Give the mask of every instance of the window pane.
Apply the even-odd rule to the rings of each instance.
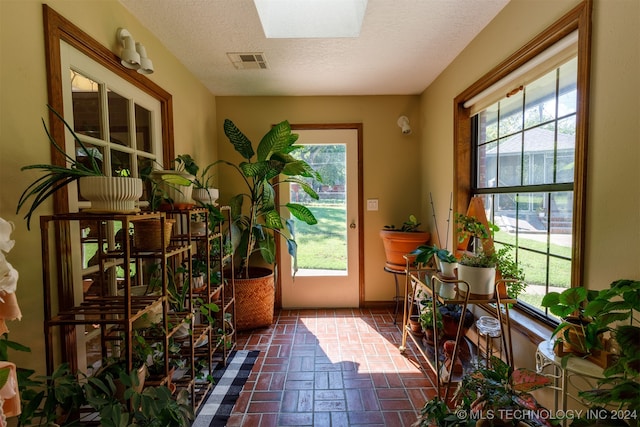
[[[88,168],[93,168],[90,158],[89,159],[88,154],[94,157],[96,161],[98,167],[103,171],[104,154],[103,147],[96,146],[84,141],[83,142],[84,148],[76,141],[75,148],[76,146],[76,160]]]
[[[136,141],[136,146],[139,151],[151,152],[151,139],[152,141],[150,119],[151,115],[150,111],[136,104],[135,105]]]
[[[71,69],[70,71],[72,94],[72,99],[74,123],[73,122],[74,131],[78,134],[82,134],[101,139],[103,138],[103,129],[101,125],[100,114],[100,95],[99,97],[100,86],[97,82]]]
[[[549,283],[550,291],[556,291],[561,292],[565,288],[569,288],[571,280],[571,261],[559,258],[551,257],[549,267]]]
[[[555,182],[562,183],[573,182],[574,178],[575,148],[575,117],[574,115],[558,121],[558,132],[557,157],[556,178]]]
[[[138,156],[137,161],[138,175],[136,176],[143,178],[143,194],[140,200],[150,200],[152,192],[151,180],[146,179],[153,169],[154,164],[154,160],[144,157]]]
[[[132,169],[131,154],[112,149],[111,152],[111,162],[112,176],[132,176]]]
[[[301,275],[310,274],[312,270],[320,270],[331,271],[335,274],[345,274],[347,267],[347,233],[346,202],[347,198],[346,189],[346,144],[303,144],[301,148],[293,153],[295,157],[304,160],[322,175],[324,181],[320,182],[311,178],[305,178],[306,182],[316,190],[320,197],[318,201],[311,199],[297,183],[290,184],[290,202],[312,204],[314,213],[319,223],[311,227],[294,217],[296,239],[298,244],[297,265],[300,270],[297,274]]]
[[[576,102],[577,86],[577,58],[575,58],[560,67],[559,72],[559,86],[558,109],[558,115],[561,117],[570,114],[575,114],[577,110]]]
[[[522,148],[521,135],[518,134],[508,138],[500,140],[498,148],[499,157],[498,166],[498,187],[521,185]]]
[[[556,115],[556,71],[554,70],[536,81],[526,86],[525,93],[525,128],[529,128],[554,119]]]
[[[497,184],[497,143],[493,142],[478,147],[478,178],[477,176],[478,183],[478,187],[485,188],[495,187]]]
[[[541,254],[519,248],[518,256],[518,265],[522,268],[525,275],[525,281],[528,285],[525,293],[520,295],[518,298],[535,307],[540,308],[540,303],[542,299],[547,292],[547,262],[548,258],[546,254]]]
[[[130,142],[128,114],[128,100],[120,95],[112,91],[109,91],[108,96],[109,121],[110,139],[112,143],[124,146],[130,146]]]
[[[498,121],[498,102],[485,110],[479,113],[479,139],[478,141],[480,144],[486,142],[496,140],[498,135],[498,129],[497,125]]]
[[[500,107],[499,120],[499,136],[505,136],[522,130],[522,120],[523,116],[522,109],[523,92],[520,92],[499,102]]]
[[[104,147],[96,146],[85,141],[83,141],[84,149],[77,141],[75,142],[76,160],[87,168],[94,169],[90,159],[87,154],[90,154],[95,160],[97,165],[100,170],[104,171]],[[78,200],[86,200],[81,196],[78,191]]]
[[[550,226],[550,237],[552,242],[558,245],[557,249],[552,249],[552,253],[566,256],[570,253],[570,249],[572,242],[573,203],[573,192],[558,192],[551,194],[550,218],[549,222]],[[568,249],[566,251],[560,248]]]
[[[552,183],[554,174],[555,127],[552,123],[548,125],[534,128],[524,132],[524,149],[527,154],[525,168],[526,172],[523,178],[523,184],[530,185]]]

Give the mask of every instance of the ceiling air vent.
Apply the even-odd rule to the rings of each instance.
[[[268,68],[266,60],[262,52],[236,52],[232,53],[227,53],[227,55],[236,69],[266,69]]]

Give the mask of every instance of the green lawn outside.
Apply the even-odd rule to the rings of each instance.
[[[296,241],[298,245],[298,268],[305,269],[345,270],[347,266],[346,227],[346,208],[342,206],[310,205],[309,207],[318,220],[318,224],[311,226],[296,220]]]
[[[532,251],[537,251],[546,252],[547,243],[536,240],[519,237],[520,249],[518,258],[518,262],[524,270],[526,282],[533,285],[537,284],[542,285],[546,283],[545,273],[546,269],[547,257]],[[550,286],[566,288],[570,286],[570,261],[557,258],[549,258],[549,273],[550,275],[549,280]],[[550,254],[571,258],[571,247],[551,243],[549,249]],[[495,235],[495,240],[499,242],[515,243],[515,236],[503,231],[498,231]]]

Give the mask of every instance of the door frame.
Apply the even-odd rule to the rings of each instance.
[[[359,275],[358,290],[358,308],[363,307],[365,295],[364,288],[364,227],[363,178],[363,123],[327,123],[325,124],[290,124],[292,131],[299,130],[314,130],[353,129],[357,131],[357,184],[358,192],[357,209],[358,227],[357,231],[358,237],[358,271]],[[278,270],[275,293],[275,307],[278,309],[282,308],[282,290],[281,275]],[[276,239],[277,251],[276,265],[280,265],[281,251],[280,252],[281,239]],[[276,194],[278,205],[279,193],[279,189]]]

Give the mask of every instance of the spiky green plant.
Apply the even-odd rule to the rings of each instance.
[[[64,148],[56,142],[46,125],[43,118],[42,120],[43,126],[50,142],[54,148],[64,156],[68,165],[38,164],[30,165],[22,167],[21,170],[41,170],[44,174],[33,182],[25,189],[20,198],[17,206],[16,213],[18,213],[27,202],[32,199],[31,205],[24,218],[27,220],[27,228],[30,229],[30,222],[33,214],[37,207],[41,205],[45,200],[57,191],[69,184],[85,176],[102,176],[104,174],[97,162],[94,152],[86,147],[80,140],[71,127],[58,112],[54,110],[51,106],[47,105],[49,109],[64,125],[71,133],[76,143],[89,161],[89,166],[86,166],[67,154]]]

